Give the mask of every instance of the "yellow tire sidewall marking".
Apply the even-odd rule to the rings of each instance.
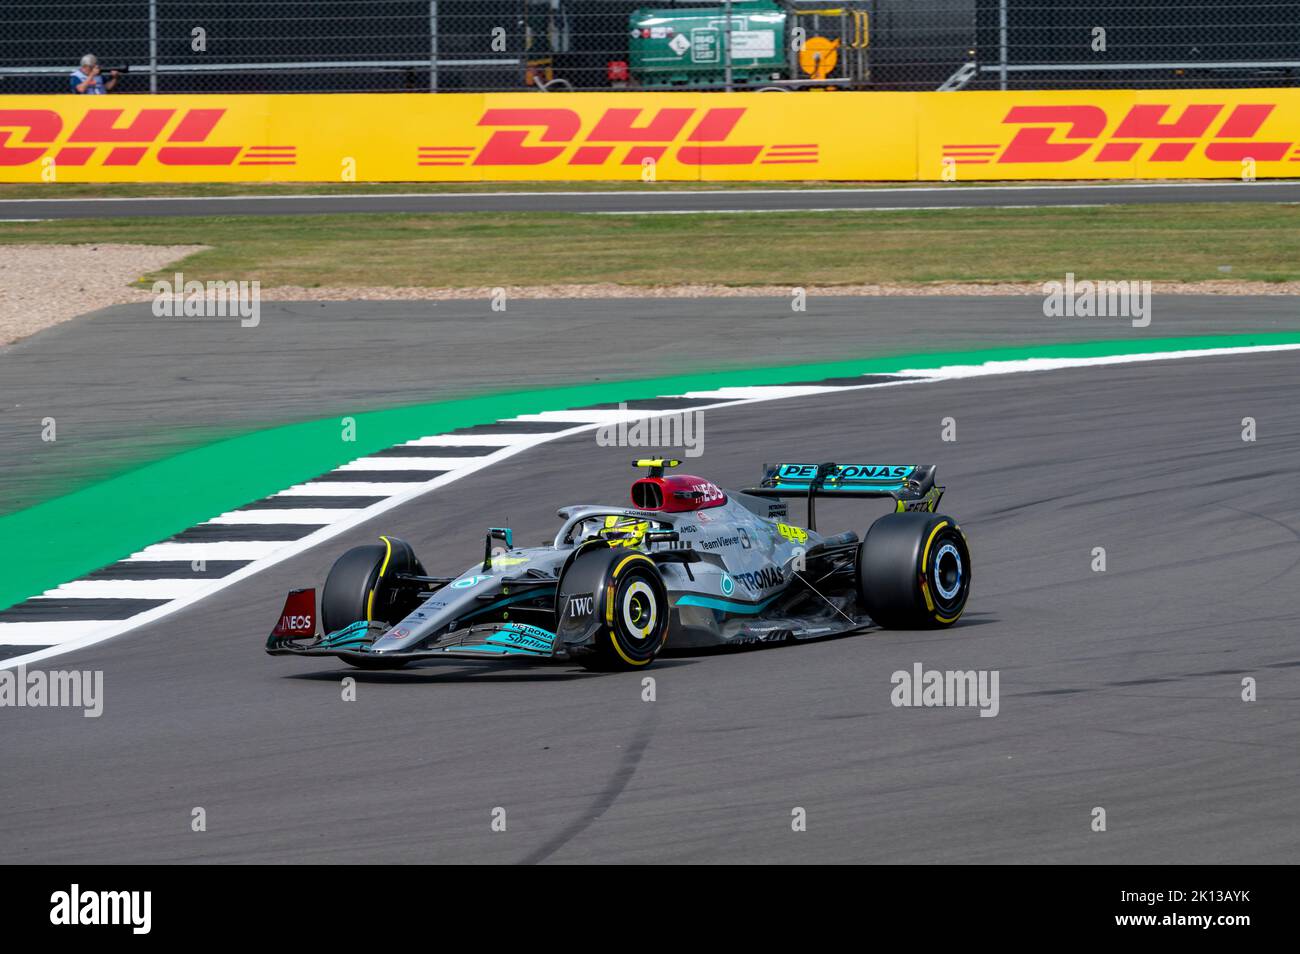
[[[629,657],[620,646],[615,631],[611,628],[609,632],[610,641],[617,654],[627,663],[632,666],[643,666],[648,664],[654,657],[643,660],[636,660]],[[611,577],[615,579],[627,564],[634,561],[643,561],[653,565],[653,561],[642,554],[632,554],[620,561],[612,572]],[[615,588],[613,584],[609,584],[607,595],[607,622],[612,626],[613,620]]]
[[[381,536],[380,539],[385,544],[386,550],[385,557],[376,580],[375,586],[371,588],[367,598],[366,615],[367,622],[373,621],[373,604],[376,591],[386,572],[392,555],[392,545],[390,539],[386,536]]]
[[[925,546],[922,558],[921,569],[923,573],[927,573],[928,561],[928,556],[933,542],[939,531],[948,526],[950,522],[945,520],[936,525],[931,532]]]

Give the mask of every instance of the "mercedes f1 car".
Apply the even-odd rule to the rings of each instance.
[[[574,504],[557,511],[562,523],[550,546],[517,548],[509,528],[488,529],[483,558],[457,577],[430,577],[408,543],[391,535],[347,551],[332,565],[317,604],[315,589],[293,590],[265,647],[271,655],[332,656],[363,669],[397,668],[409,662],[442,658],[570,660],[595,670],[636,669],[649,665],[662,651],[805,640],[847,633],[873,625],[904,629],[952,626],[962,614],[971,585],[971,560],[965,536],[952,518],[936,513],[944,488],[935,484],[935,466],[783,463],[767,467],[758,486],[734,493],[700,477],[665,473],[680,461],[650,458],[633,464],[650,470],[631,486],[631,507]],[[862,539],[852,530],[826,535],[815,529],[818,498],[887,498],[895,510],[876,519]],[[787,499],[806,500],[804,527],[789,522]]]

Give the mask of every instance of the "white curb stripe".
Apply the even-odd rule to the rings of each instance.
[[[126,558],[126,562],[175,561],[259,560],[298,541],[204,541],[200,542],[168,542],[156,544]]]
[[[86,638],[104,626],[104,621],[10,622],[0,622],[0,645],[21,646],[37,646],[56,645]],[[0,669],[15,665],[32,654],[21,657],[13,657],[13,661],[0,659]]]
[[[300,509],[261,509],[232,511],[207,521],[207,525],[325,525],[340,519],[351,516],[359,512],[360,508],[337,508],[331,509],[304,508]]]
[[[539,435],[501,432],[501,433],[454,435],[435,435],[412,440],[396,446],[426,447],[481,447],[495,449],[534,441]]]
[[[83,579],[71,581],[43,594],[41,598],[88,599],[92,598],[166,600],[186,597],[198,592],[214,581],[210,579],[192,578],[188,579],[162,579],[150,580],[128,579]]]
[[[441,471],[452,470],[471,462],[478,461],[479,457],[465,458],[453,458],[377,456],[357,459],[338,468],[339,471],[361,470],[366,471]]]
[[[275,496],[313,497],[328,497],[341,496],[386,497],[429,483],[397,482],[376,483],[372,482],[308,482],[278,492]]]

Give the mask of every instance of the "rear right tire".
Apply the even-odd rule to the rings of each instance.
[[[971,579],[971,560],[965,537],[952,517],[924,512],[905,512],[885,515],[873,524],[859,547],[857,575],[859,599],[864,610],[882,627],[894,629],[925,629],[952,626],[962,614],[968,597]]]

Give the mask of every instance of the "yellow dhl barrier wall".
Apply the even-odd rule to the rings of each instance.
[[[0,182],[638,180],[652,175],[659,180],[986,180],[1286,176],[1300,173],[1300,90],[1238,90],[897,93],[847,92],[758,93],[416,94],[174,96],[0,96]]]

